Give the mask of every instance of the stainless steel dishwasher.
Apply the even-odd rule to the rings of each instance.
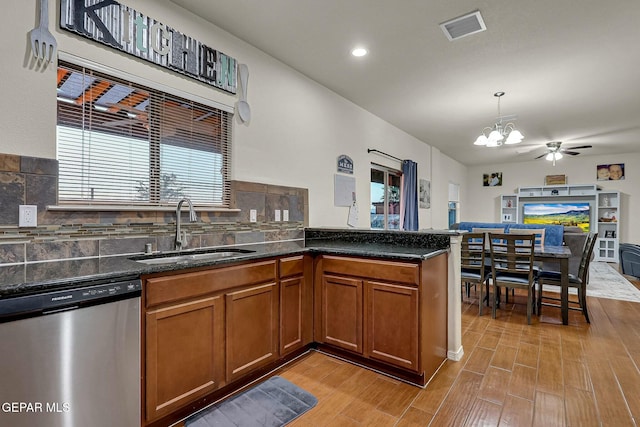
[[[141,284],[139,279],[92,285],[69,290],[51,292],[0,300],[0,425],[20,427],[140,426],[140,306]]]

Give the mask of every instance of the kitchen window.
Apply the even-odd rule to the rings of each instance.
[[[402,172],[372,163],[371,170],[370,195],[371,200],[370,213],[371,228],[376,229],[391,229],[396,230],[400,228],[400,206],[401,196],[400,192]]]
[[[133,82],[88,68],[60,62],[57,75],[57,156],[59,164],[58,196],[61,204],[91,205],[95,204],[160,206],[171,205],[183,198],[190,198],[194,204],[228,209],[230,201],[230,182],[232,113],[227,111]]]

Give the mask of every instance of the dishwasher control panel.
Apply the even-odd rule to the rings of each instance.
[[[18,318],[49,314],[55,312],[108,302],[112,300],[139,297],[141,293],[142,285],[139,279],[130,280],[99,284],[57,291],[46,292],[13,298],[0,299],[0,322],[4,322]]]

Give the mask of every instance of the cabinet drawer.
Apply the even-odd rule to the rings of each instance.
[[[281,278],[297,275],[303,274],[304,267],[303,254],[298,256],[284,258],[279,260],[279,274]]]
[[[390,282],[417,285],[419,282],[419,265],[401,262],[373,259],[367,259],[333,256],[322,256],[322,268],[324,273],[333,273],[388,281]]]
[[[167,276],[147,278],[145,286],[146,307],[218,292],[236,287],[274,281],[276,277],[276,260],[263,261],[203,271],[199,271]]]

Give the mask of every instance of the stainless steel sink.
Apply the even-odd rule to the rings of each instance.
[[[132,258],[131,259],[137,262],[152,265],[178,263],[186,263],[190,261],[205,260],[210,260],[240,256],[255,252],[251,250],[230,248],[231,249],[223,249],[204,252],[183,253],[171,254],[172,253],[143,256]]]

